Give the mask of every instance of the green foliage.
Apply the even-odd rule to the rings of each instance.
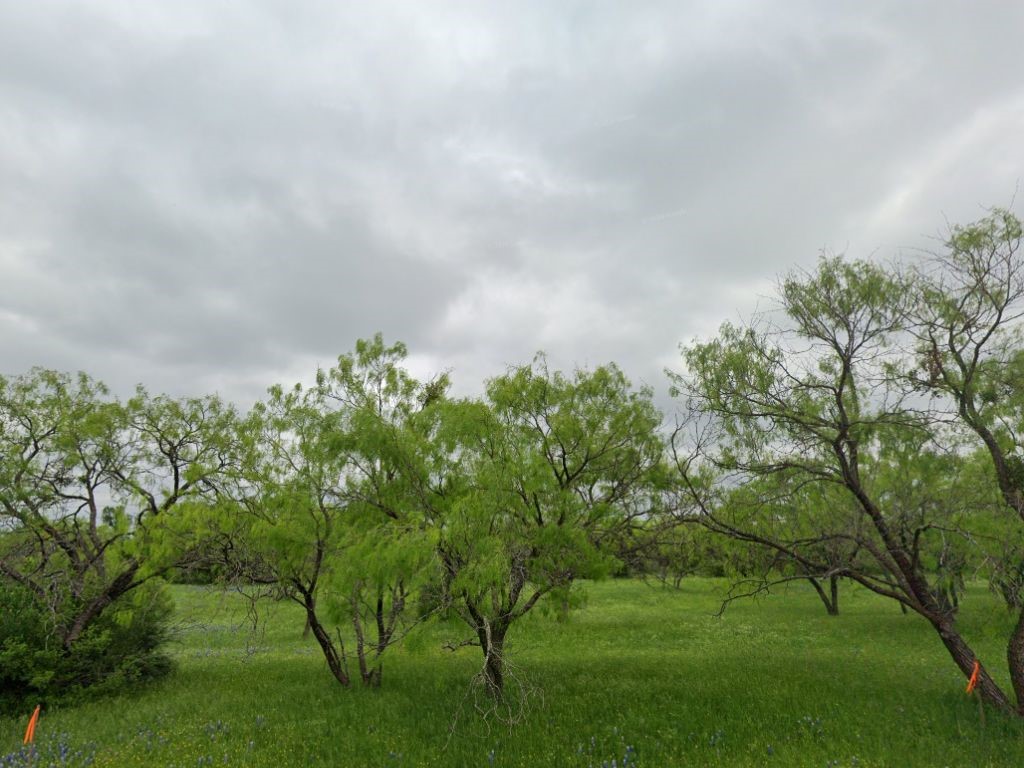
[[[699,517],[715,531],[748,545],[768,548],[766,554],[744,566],[750,572],[816,575],[854,571],[874,580],[885,566],[875,554],[881,550],[860,501],[885,490],[875,483],[879,457],[887,445],[911,440],[919,448],[927,435],[923,420],[900,402],[897,384],[883,374],[894,355],[890,344],[904,318],[908,299],[905,281],[874,264],[823,257],[814,272],[792,274],[778,288],[782,319],[759,318],[746,329],[725,323],[716,339],[684,348],[687,374],[673,376],[676,393],[687,397],[692,420],[707,424],[699,439],[693,459],[682,462],[688,497],[700,500],[705,515]],[[895,520],[900,511],[887,505],[882,514]]]
[[[379,657],[401,634],[409,603],[435,570],[436,535],[412,500],[422,474],[419,467],[422,440],[414,424],[424,411],[443,400],[448,381],[442,376],[426,384],[415,381],[402,367],[406,352],[403,344],[386,345],[379,333],[374,339],[357,341],[355,352],[340,356],[335,367],[317,372],[314,386],[270,387],[266,401],[257,403],[240,427],[241,458],[236,476],[219,503],[202,510],[193,530],[196,541],[223,541],[220,570],[242,584],[256,583],[269,588],[273,596],[289,598],[305,607],[307,625],[318,639],[334,675],[344,686],[349,683],[340,637],[351,639],[366,684],[379,684]]]
[[[917,270],[914,285],[918,301],[913,318],[917,343],[917,366],[907,375],[917,386],[947,401],[950,410],[958,414],[962,425],[979,436],[984,444],[1004,455],[996,461],[1000,466],[1022,448],[1017,434],[1024,423],[1024,329],[1019,322],[1024,304],[1024,261],[1021,257],[1022,223],[1012,212],[997,208],[984,218],[970,224],[951,227],[943,251],[929,266],[933,268]],[[1007,473],[1000,467],[1000,482],[1009,482],[1003,493],[1019,487],[1019,466],[1015,460]]]
[[[112,397],[103,385],[85,376],[35,369],[24,375],[0,380],[0,590],[23,606],[24,627],[7,627],[4,672],[11,677],[10,696],[75,692],[92,686],[105,689],[165,672],[166,660],[158,651],[167,612],[154,581],[192,558],[171,524],[178,509],[212,494],[230,460],[234,413],[215,398],[179,400],[150,396],[140,389],[127,403]]]
[[[118,603],[116,610],[107,611],[90,624],[70,650],[65,650],[54,639],[51,625],[54,619],[44,611],[24,588],[8,585],[0,586],[0,712],[15,712],[34,702],[55,703],[81,700],[98,695],[123,692],[134,685],[166,675],[173,666],[163,647],[168,638],[169,622],[173,607],[167,594],[155,584],[150,584]]]
[[[443,593],[477,638],[485,657],[484,677],[491,695],[502,697],[505,637],[512,625],[544,601],[563,616],[573,604],[572,585],[580,578],[601,578],[614,570],[616,544],[635,521],[652,512],[656,497],[655,474],[661,460],[662,445],[657,430],[661,419],[646,389],[635,390],[614,364],[568,375],[549,370],[545,358],[539,354],[531,365],[517,367],[488,382],[485,399],[447,402],[434,409],[429,477],[434,477],[425,511],[437,532],[437,549],[443,571]]]
[[[756,316],[747,326],[724,324],[716,338],[683,348],[687,373],[674,375],[675,393],[687,397],[689,436],[672,444],[681,480],[681,506],[715,532],[774,553],[761,578],[761,590],[777,579],[847,578],[894,599],[930,621],[963,674],[971,676],[977,656],[957,630],[955,618],[970,570],[985,572],[1011,606],[1018,600],[1019,547],[992,547],[1000,538],[985,532],[1000,511],[1017,526],[1001,529],[1008,541],[1019,541],[1024,498],[1020,467],[1024,380],[1024,261],[1019,253],[1023,231],[1017,217],[998,209],[977,223],[952,228],[944,250],[917,268],[895,268],[837,257],[821,259],[814,271],[790,274],[778,287],[779,314]],[[1024,700],[1024,621],[1009,637],[1007,656],[1018,710]],[[983,666],[978,669],[980,695],[988,702],[1008,709],[1015,706]],[[991,471],[978,471],[976,449],[983,449]]]

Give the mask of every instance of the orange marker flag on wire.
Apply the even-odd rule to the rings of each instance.
[[[977,686],[980,669],[980,664],[978,660],[975,659],[972,673],[967,684],[966,693],[969,694],[973,692]]]
[[[26,730],[24,738],[24,745],[32,744],[34,740],[35,730],[40,713],[41,705],[37,705],[31,717]]]

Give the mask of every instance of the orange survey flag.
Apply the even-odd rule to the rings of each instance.
[[[24,740],[25,745],[31,744],[34,740],[35,729],[38,721],[41,705],[37,705],[31,717],[26,730]]]
[[[979,661],[975,660],[972,672],[966,687],[966,693],[970,694],[974,691],[977,685],[980,671],[980,665]]]

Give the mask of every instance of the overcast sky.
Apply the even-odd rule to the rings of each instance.
[[[881,259],[929,242],[946,220],[966,222],[983,215],[982,205],[1009,204],[1024,173],[1024,2],[562,2],[341,2],[0,0],[0,373],[19,373],[34,365],[90,372],[124,393],[136,382],[174,394],[219,393],[245,404],[271,384],[304,379],[375,330],[408,343],[418,374],[450,367],[461,393],[544,348],[558,367],[615,361],[633,378],[665,392],[664,366],[678,366],[678,345],[754,310],[782,272],[813,263],[822,248]]]

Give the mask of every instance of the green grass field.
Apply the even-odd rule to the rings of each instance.
[[[528,617],[512,634],[510,653],[521,672],[542,691],[524,721],[512,728],[476,716],[466,698],[468,681],[479,666],[479,649],[441,650],[442,641],[466,637],[461,627],[435,624],[386,657],[382,690],[342,689],[330,677],[313,639],[302,640],[302,615],[287,604],[266,612],[265,633],[253,635],[238,597],[196,587],[174,587],[180,624],[173,650],[179,669],[164,681],[133,694],[45,712],[36,731],[40,753],[32,765],[165,766],[559,766],[621,766],[628,747],[630,766],[1024,766],[1024,725],[988,711],[982,726],[976,701],[965,696],[963,680],[928,627],[891,604],[844,584],[842,615],[829,618],[811,591],[796,586],[765,599],[733,604],[723,618],[714,618],[725,583],[691,578],[677,591],[624,580],[587,585],[588,605],[563,622],[541,615]],[[974,589],[960,618],[967,636],[993,667],[999,668],[1011,619],[980,586]],[[0,720],[0,767],[25,764],[17,755],[28,712],[24,718]]]

